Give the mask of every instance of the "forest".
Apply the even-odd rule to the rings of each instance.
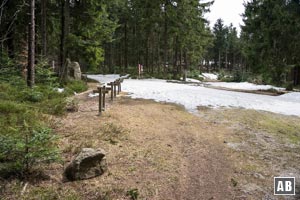
[[[50,0],[31,2],[17,0],[13,1],[5,0],[1,2],[1,72],[11,66],[17,67],[20,73],[26,71],[29,75],[33,65],[52,66],[60,77],[64,77],[66,58],[79,62],[84,72],[97,72],[110,73],[117,72],[130,73],[135,72],[137,64],[143,64],[148,75],[177,78],[181,76],[184,70],[202,70],[227,71],[256,76],[261,76],[263,83],[274,83],[278,85],[288,84],[299,85],[299,48],[299,1],[295,0],[285,1],[252,1],[245,3],[244,24],[241,33],[237,32],[236,27],[224,25],[223,20],[219,19],[211,31],[204,14],[209,11],[210,5],[214,2],[206,2],[189,0],[173,1],[142,1],[138,0],[90,1],[56,1]],[[28,63],[32,55],[34,60]]]
[[[45,186],[42,191],[37,191],[32,188],[26,194],[27,183],[34,184],[44,178],[43,171],[48,171],[47,164],[53,169],[60,172],[70,157],[78,153],[80,148],[99,145],[99,143],[114,153],[119,152],[113,148],[126,146],[126,142],[132,143],[129,149],[133,151],[140,148],[146,151],[145,157],[157,155],[142,145],[132,149],[134,145],[142,143],[138,134],[134,141],[116,138],[125,133],[124,137],[141,124],[147,125],[146,129],[166,136],[156,124],[166,125],[166,130],[173,133],[172,125],[187,134],[179,138],[175,135],[167,135],[169,142],[162,139],[164,147],[148,145],[151,150],[162,149],[166,158],[173,158],[166,149],[174,147],[180,154],[185,147],[175,145],[182,144],[188,146],[195,141],[201,142],[197,136],[186,137],[191,132],[184,132],[190,128],[196,135],[197,130],[213,132],[217,132],[227,126],[225,119],[240,126],[246,125],[242,128],[276,133],[269,137],[287,138],[293,145],[287,144],[284,148],[291,148],[291,160],[298,160],[294,156],[294,144],[300,144],[298,111],[300,80],[300,0],[252,0],[244,1],[245,10],[242,15],[243,23],[240,28],[226,23],[220,17],[213,25],[205,16],[214,4],[214,0],[1,0],[0,5],[0,199],[2,194],[9,199],[29,199],[36,192],[41,194],[37,199],[52,199],[50,194],[56,195],[54,199],[76,199],[71,195],[78,195],[85,200],[87,196],[77,193],[82,185],[69,185],[66,194],[57,189],[62,186],[55,185],[52,192]],[[261,87],[273,85],[265,91],[258,89],[254,92],[235,89],[229,91],[261,94],[270,96],[239,96],[235,99],[230,99],[233,93],[222,93],[224,89],[207,91],[193,97],[187,92],[190,88],[183,85],[180,94],[171,94],[191,98],[170,101],[185,108],[189,112],[183,113],[182,108],[152,104],[145,100],[131,101],[125,98],[108,103],[112,114],[104,114],[103,123],[98,123],[94,110],[79,110],[89,106],[93,108],[98,105],[96,99],[93,105],[86,95],[83,99],[77,96],[96,89],[95,80],[87,82],[88,75],[99,74],[103,75],[108,74],[129,75],[131,79],[124,88],[135,90],[142,93],[135,97],[143,99],[144,92],[136,88],[139,83],[134,81],[139,79],[138,68],[143,65],[143,78],[186,84],[188,78],[196,81],[193,86],[208,87],[201,73],[214,73],[219,77],[211,82],[255,84]],[[85,142],[68,133],[69,127],[64,124],[71,125],[76,119],[80,119],[103,134],[98,141],[98,133],[79,127],[80,133],[87,133]],[[140,124],[130,126],[132,113],[125,108],[126,115],[114,110],[127,104],[132,105],[135,112],[146,112],[153,121],[157,115],[160,121],[153,123],[147,118],[140,117]],[[111,195],[112,199],[127,196],[135,200],[139,194],[133,185],[132,188],[114,188],[108,193],[101,193],[103,199]],[[212,152],[219,151],[213,162],[229,157],[227,152],[219,149],[220,145],[231,144],[227,139],[233,137],[227,133],[217,138],[223,141]],[[244,108],[248,111],[210,111],[210,106],[216,104],[221,107],[229,107],[237,99],[243,99],[243,104],[236,103],[237,109]],[[192,111],[184,103],[196,97],[200,103],[193,107],[192,113],[199,110],[208,115],[200,119],[186,114]],[[70,76],[71,70],[70,63],[78,63],[83,74],[82,81]],[[154,97],[158,92],[153,89],[167,89],[150,81],[147,89]],[[145,184],[140,196],[153,197],[156,190],[145,190],[149,185]],[[257,113],[246,109],[260,110],[277,113],[275,117],[267,113]],[[211,93],[226,102],[224,106],[210,97]],[[205,141],[214,146],[215,138],[205,135]],[[239,186],[235,179],[226,177],[221,181],[230,180],[230,185]],[[199,159],[185,154],[180,156],[202,163]],[[202,109],[200,101],[205,94],[208,100]],[[136,177],[149,178],[150,174],[140,172]],[[164,164],[158,157],[156,161],[148,160],[149,165],[154,166],[153,162]],[[291,95],[278,100],[272,97],[283,94]],[[134,172],[139,167],[126,165],[130,172]],[[141,155],[136,151],[129,159],[135,159]],[[169,97],[156,97],[163,102],[168,102]],[[273,142],[276,148],[283,148],[282,143]],[[245,168],[249,171],[256,168],[249,164]],[[111,162],[120,163],[117,155]],[[87,117],[80,114],[89,112],[93,114]],[[64,141],[78,142],[73,146]],[[176,195],[180,194],[166,190],[169,194]],[[166,108],[168,115],[160,114]],[[179,177],[168,177],[168,180],[174,180]],[[263,123],[253,123],[259,118]],[[158,171],[166,166],[156,166]],[[69,114],[75,117],[68,121]],[[238,129],[235,136],[241,137]],[[166,176],[169,169],[161,173]],[[192,149],[197,152],[198,144]],[[253,146],[249,149],[262,150]],[[177,117],[171,118],[173,111]],[[246,158],[236,156],[237,160]],[[241,114],[243,121],[237,118]],[[184,199],[177,196],[172,199]],[[257,134],[259,140],[263,136]],[[156,134],[156,138],[164,137]],[[192,161],[188,166],[194,166]],[[10,181],[17,179],[17,183]],[[107,134],[116,134],[108,137]]]

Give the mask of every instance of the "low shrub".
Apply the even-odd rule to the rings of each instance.
[[[219,79],[219,80],[223,82],[234,82],[234,80],[232,76],[225,76]]]
[[[56,161],[59,157],[59,153],[56,148],[56,144],[57,137],[52,133],[51,129],[47,128],[42,122],[41,114],[36,110],[25,104],[8,101],[1,101],[0,106],[0,127],[2,127],[0,130],[0,174],[3,176],[8,175],[11,173],[16,173],[21,174],[25,172],[29,172],[33,167],[40,163]]]
[[[198,70],[192,70],[188,72],[187,76],[188,78],[199,79],[199,75],[201,75],[201,72]]]
[[[87,90],[88,88],[87,84],[85,82],[77,80],[71,80],[73,81],[68,81],[66,85],[67,91],[68,89],[70,90],[77,93],[83,92]]]
[[[35,102],[40,102],[44,100],[45,98],[43,93],[37,90],[33,89],[25,89],[25,90],[21,92],[21,96],[24,101]]]
[[[38,109],[43,113],[53,115],[62,115],[64,114],[66,110],[66,106],[67,104],[66,99],[62,98],[56,98],[52,99],[48,99],[42,102],[37,105]]]
[[[139,193],[138,189],[134,188],[135,189],[131,189],[127,191],[126,195],[130,197],[131,200],[137,200],[139,195]]]
[[[46,85],[50,87],[58,87],[58,78],[54,71],[53,70],[49,65],[47,60],[41,59],[36,63],[38,63],[35,67],[35,79],[37,84],[41,84]]]
[[[294,87],[294,86],[293,82],[289,82],[285,84],[285,87],[287,91],[293,91]]]

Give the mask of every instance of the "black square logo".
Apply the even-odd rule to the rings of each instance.
[[[295,195],[295,177],[275,177],[274,180],[274,195]]]

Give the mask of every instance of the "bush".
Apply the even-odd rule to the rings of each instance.
[[[294,86],[293,82],[288,82],[285,87],[287,91],[293,91],[294,87]]]
[[[251,83],[258,84],[258,85],[262,85],[264,83],[263,78],[261,75],[256,75],[248,77],[247,81]]]
[[[53,115],[63,115],[65,113],[66,109],[66,107],[67,103],[65,98],[55,98],[53,99],[48,99],[42,102],[37,105],[39,110],[43,113]]]
[[[24,90],[21,94],[21,95],[24,101],[35,102],[42,102],[40,101],[44,100],[44,94],[42,92],[32,89],[28,89]]]
[[[190,71],[189,71],[187,76],[188,78],[199,79],[199,75],[201,75],[201,72],[198,70],[192,70]]]
[[[222,69],[220,70],[219,71],[218,76],[218,80],[224,81],[223,80],[226,82],[225,80],[227,77],[225,71]]]
[[[218,78],[220,81],[225,82],[234,82],[234,80],[233,76],[225,76],[219,79],[220,78]]]
[[[0,174],[5,175],[8,173],[22,173],[30,171],[36,164],[58,160],[58,151],[55,147],[56,137],[49,128],[45,127],[41,122],[42,118],[39,112],[24,104],[7,101],[2,101],[0,104],[0,127],[2,127],[0,130],[0,168],[1,170]]]
[[[41,127],[33,130],[25,122],[21,130],[16,130],[8,135],[6,134],[1,134],[0,137],[1,146],[0,149],[0,159],[6,163],[11,169],[2,168],[2,175],[6,176],[10,173],[25,173],[30,171],[35,166],[40,163],[50,162],[57,161],[59,157],[59,153],[55,146],[56,138],[54,134],[52,134],[51,129]]]
[[[66,89],[68,90],[68,89],[77,93],[83,92],[87,90],[88,88],[87,84],[85,82],[76,80],[71,80],[73,81],[69,81],[66,85]]]
[[[204,81],[204,77],[198,77],[197,79],[200,81]]]
[[[65,102],[66,104],[66,110],[69,112],[77,112],[79,109],[79,105],[77,104],[79,104],[78,100],[77,100],[73,98],[67,98]]]
[[[57,87],[58,85],[58,78],[51,67],[48,64],[46,60],[40,60],[36,66],[35,68],[36,70],[35,77],[35,81],[37,84],[41,84],[46,85],[50,87]]]
[[[251,76],[251,73],[248,72],[240,68],[235,68],[233,72],[233,73],[232,77],[228,77],[232,80],[230,81],[237,82],[241,82],[248,81]],[[226,76],[225,77],[226,79]]]

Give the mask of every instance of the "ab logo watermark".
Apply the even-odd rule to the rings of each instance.
[[[295,177],[275,177],[274,180],[274,195],[295,195]]]

